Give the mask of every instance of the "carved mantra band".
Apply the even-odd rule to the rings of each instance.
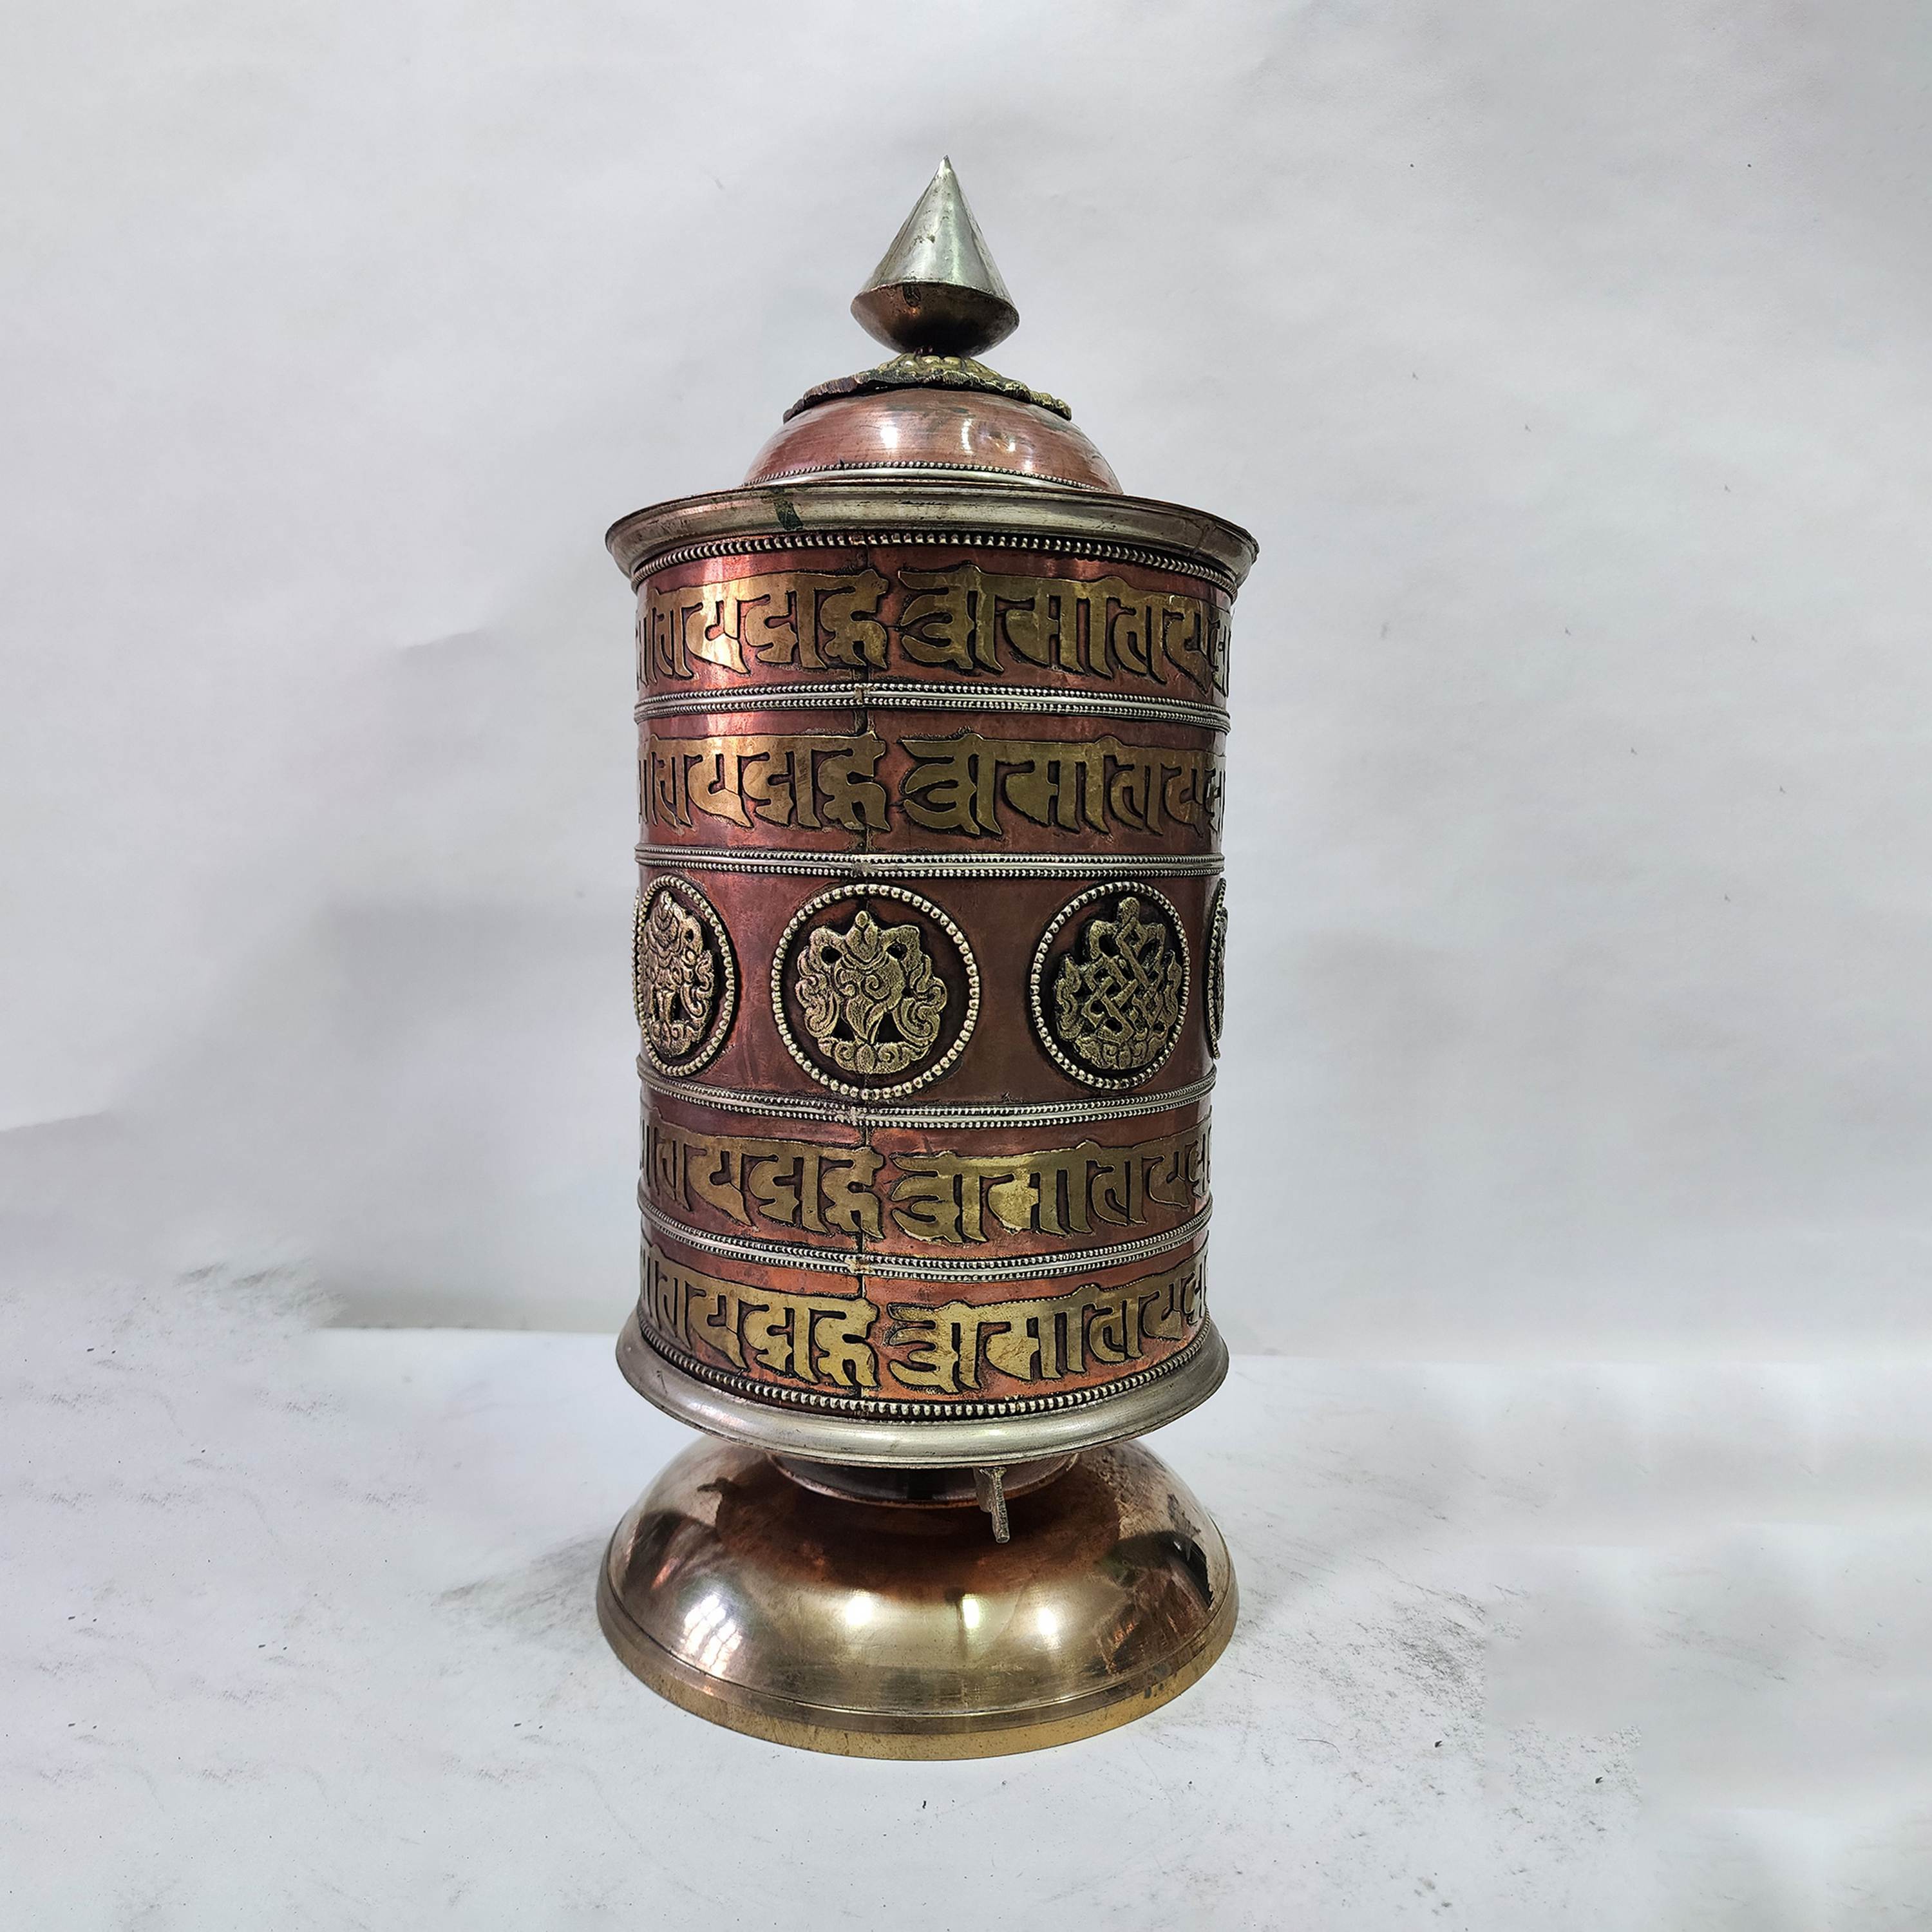
[[[971,730],[890,742],[876,732],[682,735],[664,733],[656,720],[643,728],[640,775],[646,826],[688,830],[706,818],[748,830],[755,826],[884,834],[901,820],[927,831],[975,838],[1003,836],[1014,820],[1057,832],[1180,838],[1211,843],[1221,825],[1226,764],[1210,746],[1168,746],[1130,742],[1113,736],[1070,740],[986,736]]]
[[[690,1216],[708,1211],[748,1233],[760,1226],[877,1244],[889,1238],[968,1250],[1011,1234],[1059,1242],[1196,1217],[1208,1198],[1210,1126],[1205,1117],[1154,1138],[1122,1146],[1090,1139],[1072,1145],[993,1154],[964,1154],[928,1146],[909,1149],[710,1131],[646,1113],[643,1189],[650,1206],[677,1226],[694,1228]]]
[[[1085,1282],[1061,1293],[989,1302],[876,1301],[870,1295],[799,1292],[718,1277],[666,1256],[646,1242],[638,1322],[646,1340],[691,1361],[748,1378],[760,1369],[784,1385],[850,1402],[875,1392],[910,1391],[928,1397],[928,1412],[957,1413],[947,1399],[967,1395],[1019,1397],[1027,1390],[1118,1370],[1129,1376],[1170,1358],[1197,1338],[1206,1314],[1203,1255],[1122,1282]],[[754,1378],[747,1392],[770,1394]],[[1046,1388],[1048,1395],[1085,1392]]]
[[[1172,679],[1208,698],[1228,688],[1228,610],[1214,597],[1145,588],[1119,578],[1078,578],[992,572],[970,563],[948,568],[812,572],[794,569],[674,586],[653,580],[643,596],[638,629],[640,682],[689,681],[701,664],[745,678],[769,668],[885,672],[897,666],[982,678],[1001,676],[1016,664],[1113,684],[1124,680],[1164,686]]]

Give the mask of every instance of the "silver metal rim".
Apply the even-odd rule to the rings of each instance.
[[[640,1058],[638,1070],[646,1087],[669,1097],[750,1116],[818,1120],[859,1127],[927,1127],[1000,1130],[1018,1126],[1077,1125],[1136,1118],[1179,1109],[1208,1097],[1216,1084],[1214,1072],[1184,1086],[1150,1093],[1043,1103],[963,1102],[953,1105],[908,1104],[884,1108],[837,1103],[803,1095],[776,1095],[663,1079]]]
[[[1206,1231],[1211,1218],[1211,1200],[1170,1229],[1120,1243],[1054,1252],[1016,1255],[988,1262],[932,1258],[850,1248],[842,1249],[716,1234],[678,1220],[652,1204],[640,1185],[640,1211],[644,1220],[667,1238],[701,1252],[760,1265],[880,1279],[934,1282],[988,1282],[1049,1279],[1126,1265],[1187,1246]]]
[[[1229,731],[1229,715],[1225,708],[1179,698],[1012,686],[990,689],[896,682],[829,680],[812,685],[749,686],[729,689],[663,693],[643,699],[633,706],[638,719],[699,714],[804,710],[839,711],[884,710],[1098,716],[1166,724],[1224,735]]]
[[[1066,854],[963,854],[928,850],[839,853],[640,844],[634,850],[638,863],[662,870],[681,868],[800,877],[868,878],[1084,878],[1098,874],[1120,878],[1213,877],[1225,869],[1221,854],[1126,855],[1110,852]]]
[[[682,1372],[644,1340],[634,1312],[620,1336],[616,1354],[621,1371],[634,1390],[665,1413],[701,1431],[769,1450],[835,1463],[886,1467],[951,1468],[1001,1466],[1142,1436],[1178,1419],[1211,1396],[1226,1377],[1228,1352],[1210,1319],[1204,1323],[1190,1360],[1174,1372],[1080,1408],[957,1421],[878,1420],[796,1412],[714,1388]]]
[[[680,548],[724,541],[724,548],[817,547],[831,542],[878,544],[947,542],[1106,555],[1106,546],[1145,551],[1154,567],[1180,569],[1235,589],[1251,566],[1258,547],[1250,532],[1210,513],[1175,504],[1004,477],[997,479],[882,472],[874,476],[829,476],[791,485],[757,486],[698,495],[652,506],[620,520],[607,535],[607,547],[632,581]]]

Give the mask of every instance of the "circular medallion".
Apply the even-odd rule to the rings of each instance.
[[[775,949],[771,980],[773,1012],[780,1034],[794,1060],[818,1082],[848,1097],[877,1100],[895,1099],[924,1088],[952,1069],[970,1040],[980,1016],[980,988],[977,965],[964,933],[938,905],[904,887],[881,883],[837,886],[818,894],[799,908]]]
[[[1114,881],[1092,887],[1068,902],[1046,928],[1035,950],[1029,976],[1029,1003],[1035,1031],[1049,1058],[1072,1078],[1097,1089],[1120,1089],[1139,1084],[1164,1064],[1179,1039],[1186,1008],[1189,974],[1187,950],[1178,911],[1166,896],[1142,883]]]
[[[1217,886],[1208,914],[1204,965],[1203,1000],[1207,1038],[1210,1054],[1217,1059],[1220,1052],[1225,1007],[1225,961],[1228,920],[1226,880]]]
[[[692,1074],[706,1066],[722,1048],[735,1016],[740,985],[734,953],[725,925],[704,893],[683,877],[667,874],[637,898],[634,938],[634,1002],[646,1058],[661,1073],[675,1077]]]

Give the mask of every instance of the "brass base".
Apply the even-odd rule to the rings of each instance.
[[[1090,1736],[1131,1720],[1176,1696],[1206,1672],[1228,1642],[1238,1612],[1234,1574],[1220,1532],[1190,1494],[1145,1448],[1122,1443],[1008,1473],[1004,1498],[1011,1540],[998,1542],[970,1482],[923,1482],[914,1495],[881,1496],[878,1471],[787,1470],[760,1450],[706,1438],[676,1460],[619,1526],[599,1574],[599,1621],[619,1658],[652,1690],[695,1715],[769,1740],[820,1751],[892,1759],[954,1759],[1021,1752]],[[840,1477],[867,1479],[869,1495],[836,1492]]]

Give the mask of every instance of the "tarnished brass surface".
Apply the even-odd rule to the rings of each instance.
[[[1129,1444],[1088,1452],[1060,1474],[1005,1496],[1011,1540],[998,1543],[968,1494],[954,1503],[861,1500],[805,1486],[762,1453],[707,1441],[674,1462],[617,1528],[599,1579],[599,1619],[628,1667],[670,1700],[714,1722],[782,1743],[846,1754],[903,1759],[992,1756],[1068,1742],[1125,1723],[1174,1696],[1204,1674],[1226,1642],[1237,1615],[1234,1579],[1220,1532],[1186,1489],[1144,1448]]]

